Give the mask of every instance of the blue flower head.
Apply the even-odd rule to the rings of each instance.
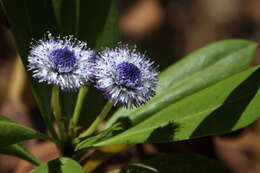
[[[158,72],[153,68],[153,63],[143,54],[137,52],[136,48],[128,48],[127,45],[120,45],[119,47],[112,49],[108,48],[101,52],[95,62],[94,74],[96,81],[96,87],[101,90],[105,91],[105,95],[117,105],[122,105],[129,108],[137,107],[145,103],[152,98],[155,94],[155,90],[157,79]]]
[[[60,37],[54,37],[48,32],[44,39],[35,42],[31,44],[31,50],[28,59],[29,62],[28,69],[32,71],[33,77],[39,80],[39,82],[45,82],[59,86],[62,90],[73,90],[77,89],[82,86],[87,84],[93,76],[93,59],[97,52],[88,49],[86,43],[79,41],[72,36]]]

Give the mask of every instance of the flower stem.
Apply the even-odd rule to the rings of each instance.
[[[65,144],[67,141],[66,129],[62,117],[60,102],[59,95],[59,90],[58,86],[53,86],[52,91],[52,103],[53,113],[56,120],[58,126],[59,132],[61,139],[61,143]]]
[[[113,106],[113,103],[108,101],[101,112],[97,117],[96,119],[87,130],[82,133],[81,133],[79,137],[83,137],[91,135],[96,129],[100,122],[105,119],[105,118],[108,114]]]
[[[79,118],[81,110],[84,100],[85,97],[88,91],[88,87],[83,87],[81,88],[80,89],[80,90],[78,94],[76,104],[72,118],[72,126],[74,127],[78,125]]]

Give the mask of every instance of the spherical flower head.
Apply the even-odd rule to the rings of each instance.
[[[145,54],[137,52],[136,48],[128,48],[127,45],[121,45],[116,48],[108,48],[101,52],[100,53],[95,62],[94,73],[96,81],[96,87],[101,90],[105,91],[105,95],[117,105],[122,105],[129,108],[137,107],[145,103],[152,98],[155,94],[155,90],[157,79],[158,72],[153,68],[153,63],[147,58]]]
[[[96,54],[96,52],[88,49],[86,43],[79,41],[72,36],[60,37],[54,37],[48,32],[43,40],[35,41],[31,44],[31,49],[30,53],[28,57],[28,70],[31,70],[33,74],[33,77],[39,80],[39,82],[45,82],[59,86],[63,90],[75,90],[89,83],[89,82],[93,76],[93,67],[94,57]]]

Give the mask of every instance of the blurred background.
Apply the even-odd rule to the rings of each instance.
[[[231,38],[244,38],[258,42],[260,42],[260,0],[120,0],[120,29],[122,41],[128,43],[137,45],[140,49],[144,51],[155,61],[160,64],[160,71],[168,66],[194,50],[207,44],[219,40]],[[182,151],[199,153],[217,159],[236,173],[260,173],[260,120],[246,129],[227,135],[216,137],[198,139],[194,140],[163,144],[148,144],[132,146],[128,149],[117,154],[111,154],[111,150],[115,153],[123,146],[117,146],[105,149],[103,152],[110,151],[110,155],[108,154],[106,162],[99,161],[100,166],[95,172],[103,172],[123,164],[151,157],[158,153],[173,153]],[[0,114],[8,115],[9,117],[29,126],[37,129],[41,131],[45,130],[26,78],[26,74],[17,54],[15,43],[6,18],[1,13],[0,20]],[[0,173],[21,173],[25,171],[28,164],[12,157],[0,155]],[[31,141],[24,144],[45,161],[58,155],[53,146],[39,141]],[[254,62],[252,65],[260,64],[260,54],[259,48]],[[47,150],[51,153],[41,152]]]

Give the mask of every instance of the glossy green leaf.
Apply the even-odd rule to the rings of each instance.
[[[131,164],[120,170],[116,170],[111,172],[112,173],[167,173],[171,172],[178,173],[231,173],[231,171],[227,168],[220,164],[216,161],[196,154],[184,153],[176,153],[178,154],[170,155],[162,155],[152,159],[139,163],[135,163]]]
[[[118,40],[119,34],[119,28],[118,21],[119,17],[118,13],[119,9],[118,4],[118,0],[102,0],[88,1],[82,0],[80,1],[79,24],[79,37],[86,41],[90,47],[97,49],[101,49],[103,47],[113,47]]]
[[[11,144],[13,144],[26,140],[37,138],[44,138],[40,135],[34,130],[19,124],[7,122],[2,122],[1,120],[0,125],[0,136],[1,140],[0,147],[7,146]]]
[[[256,67],[235,75],[190,96],[176,103],[171,105],[135,126],[107,140],[95,144],[96,147],[114,144],[131,143],[156,142],[165,142],[183,140],[205,136],[223,134],[242,128],[250,124],[260,117],[260,93],[259,89],[260,83],[260,67]]]
[[[59,33],[63,35],[67,35],[72,34],[77,36],[79,24],[79,16],[80,0],[73,0],[75,1],[67,0],[52,0],[53,7],[57,22],[59,30]]]
[[[125,110],[127,109],[122,108],[114,114],[110,120],[106,123],[106,128],[112,125],[115,121],[128,119],[127,120],[130,124],[134,125],[144,120],[148,117],[171,104],[176,102],[223,79],[228,77],[245,69],[249,66],[255,53],[256,48],[256,44],[253,42],[245,40],[233,39],[235,40],[226,40],[213,43],[194,52],[168,68],[160,74],[157,91],[157,95],[145,105],[135,109]]]
[[[22,145],[18,144],[14,144],[9,146],[4,147],[0,147],[0,153],[3,154],[14,156],[20,158],[29,162],[35,165],[40,165],[40,161],[25,148]]]
[[[119,34],[118,19],[118,0],[97,0],[93,1],[77,0],[72,1],[70,0],[52,0],[53,7],[57,22],[60,29],[60,33],[68,35],[68,34],[72,34],[77,36],[81,40],[87,42],[90,47],[97,49],[107,46],[114,46],[118,39]]]
[[[19,124],[15,121],[13,120],[12,120],[7,117],[6,116],[0,115],[0,122],[3,121],[15,123]]]
[[[33,139],[41,139],[50,140],[50,138],[30,128],[29,128],[17,123],[17,122],[10,120],[7,118],[1,115],[0,116],[0,138],[1,140],[0,147],[6,147],[10,145],[18,143],[26,140]]]
[[[43,164],[38,167],[37,167],[30,172],[31,173],[73,173],[86,173],[80,165],[75,161],[71,159],[62,157],[64,158],[59,158],[48,162]]]
[[[39,165],[40,163],[40,161],[36,158],[25,148],[22,145],[18,144],[14,144],[12,145],[7,146],[3,147],[0,147],[0,153],[4,154],[9,155],[15,156],[28,161],[36,165]],[[0,115],[0,122],[9,122],[18,124],[18,123],[4,116]]]

